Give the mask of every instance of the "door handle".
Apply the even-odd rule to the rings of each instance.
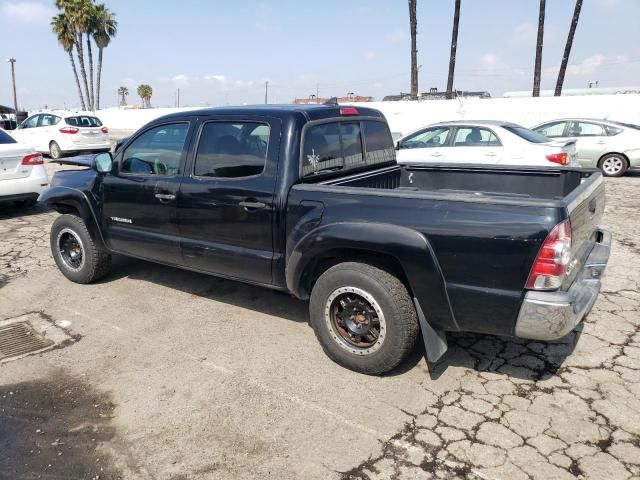
[[[166,201],[175,200],[176,196],[173,194],[156,193],[154,197],[162,201]]]
[[[607,143],[604,141],[598,141],[597,144],[600,145],[604,145]]]
[[[484,154],[486,155],[484,156],[495,157],[497,154],[495,152],[489,152]]]
[[[431,156],[434,157],[442,157],[442,154],[438,153],[432,153]]]
[[[262,202],[254,201],[242,201],[238,204],[246,210],[251,210],[262,209],[266,207],[266,204]]]

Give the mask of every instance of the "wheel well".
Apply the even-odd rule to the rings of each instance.
[[[608,152],[600,157],[597,164],[599,168],[604,158],[610,155],[618,155],[622,157],[626,162],[627,163],[627,167],[629,167],[630,163],[628,158],[625,154],[617,152]]]
[[[81,215],[78,209],[74,206],[68,204],[58,203],[54,203],[53,205],[52,203],[52,208],[58,212],[64,214],[72,214],[80,217]]]
[[[347,262],[359,262],[368,264],[382,269],[397,277],[406,287],[411,294],[410,286],[403,268],[399,260],[391,255],[373,251],[354,249],[336,249],[324,252],[309,262],[302,274],[300,281],[300,293],[307,297],[309,296],[318,278],[326,271],[330,268],[340,263]]]

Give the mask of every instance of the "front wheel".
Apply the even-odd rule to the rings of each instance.
[[[57,218],[52,225],[50,237],[51,250],[55,261],[61,272],[72,282],[84,284],[91,283],[107,274],[110,268],[111,258],[109,253],[98,246],[91,237],[85,223],[81,218],[74,215],[65,214]]]
[[[56,160],[62,158],[63,154],[63,153],[58,143],[54,141],[53,140],[50,144],[50,155],[52,159]]]
[[[407,357],[413,347],[419,331],[416,311],[406,288],[400,280],[388,272],[367,264],[349,262],[336,265],[322,274],[312,289],[310,304],[310,318],[313,329],[326,354],[337,363],[352,370],[368,374],[381,374],[391,370]]]
[[[620,177],[625,173],[629,166],[627,160],[622,155],[614,153],[606,155],[601,159],[598,166],[602,170],[604,175],[610,177]]]

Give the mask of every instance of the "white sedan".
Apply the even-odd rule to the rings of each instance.
[[[48,154],[54,159],[58,159],[68,153],[110,151],[111,145],[108,130],[97,117],[89,115],[73,115],[63,117],[54,113],[38,113],[29,117],[12,132],[13,136],[22,143],[33,146],[36,151]]]
[[[513,123],[494,121],[457,121],[444,122],[424,127],[405,136],[397,141],[397,163],[455,163],[542,166],[550,167],[556,165],[579,166],[576,154],[575,140],[554,141],[540,134]]]
[[[40,193],[48,187],[49,181],[44,165],[42,154],[36,151],[31,147],[19,143],[5,131],[0,130],[0,202],[16,202],[26,206],[34,205]]]

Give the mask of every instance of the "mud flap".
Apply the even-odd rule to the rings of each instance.
[[[414,296],[414,302],[416,309],[421,329],[426,352],[427,360],[432,363],[436,362],[446,353],[448,346],[445,332],[441,330],[436,330],[431,327],[427,321],[418,300]]]

